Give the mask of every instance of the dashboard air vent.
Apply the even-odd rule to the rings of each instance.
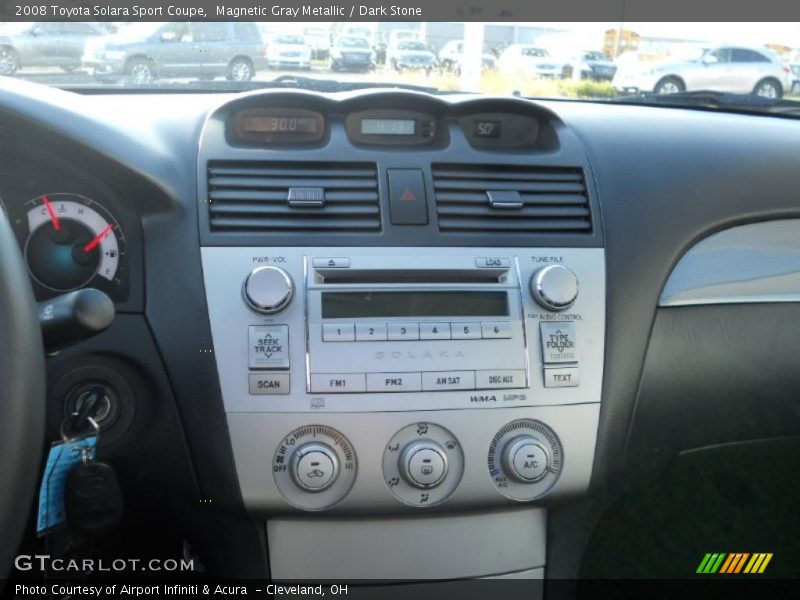
[[[444,232],[493,232],[587,234],[592,232],[591,213],[583,171],[579,168],[539,167],[490,165],[436,164],[433,168],[434,189],[440,230]]]
[[[376,165],[369,163],[306,163],[239,161],[215,161],[208,164],[208,213],[211,232],[283,232],[328,231],[365,232],[380,230],[381,224]]]

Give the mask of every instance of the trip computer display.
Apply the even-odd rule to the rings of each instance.
[[[247,143],[266,144],[289,144],[308,143],[321,140],[325,134],[325,119],[321,113],[304,109],[286,108],[271,108],[264,107],[243,110],[236,113],[233,118],[232,134],[235,141]]]

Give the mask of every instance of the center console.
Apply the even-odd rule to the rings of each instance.
[[[234,109],[221,110],[208,124],[201,152],[200,188],[210,204],[202,216],[202,261],[214,352],[243,499],[250,513],[266,522],[272,576],[277,579],[436,579],[514,575],[541,578],[545,561],[546,505],[584,493],[590,481],[600,407],[605,329],[605,264],[603,248],[579,238],[574,245],[508,244],[518,235],[446,235],[447,211],[433,218],[430,200],[445,201],[427,165],[456,143],[463,113],[449,118],[434,107],[424,107],[437,132],[423,153],[388,153],[367,169],[360,164],[324,180],[332,163],[301,167],[294,148],[291,163],[244,163],[242,157],[263,159],[266,149],[236,149],[223,132]],[[566,202],[567,176],[523,173],[516,192],[492,174],[489,191],[476,197],[503,218],[524,217],[531,185],[543,186],[545,203]],[[377,203],[376,232],[335,236],[326,230],[345,207],[336,203],[347,184],[349,197]],[[325,157],[337,143],[361,160],[369,154],[344,143],[349,116],[329,109],[320,123],[327,146],[307,148],[315,158]],[[259,236],[256,227],[272,228],[287,223],[290,230]],[[402,222],[409,209],[417,223]],[[503,241],[480,246],[476,239]],[[565,132],[558,147],[570,147]]]

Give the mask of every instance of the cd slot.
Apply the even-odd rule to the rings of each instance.
[[[316,283],[357,284],[417,284],[440,283],[450,284],[467,283],[504,283],[508,272],[508,268],[454,269],[395,269],[381,270],[369,269],[361,270],[355,269],[319,268],[315,269]]]

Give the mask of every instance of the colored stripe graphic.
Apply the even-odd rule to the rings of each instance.
[[[703,558],[696,571],[699,574],[738,574],[742,573],[749,574],[759,574],[764,572],[768,564],[773,557],[773,553],[706,553]]]
[[[706,574],[712,574],[717,572],[724,559],[728,556],[727,553],[707,553],[698,568],[696,572]]]

